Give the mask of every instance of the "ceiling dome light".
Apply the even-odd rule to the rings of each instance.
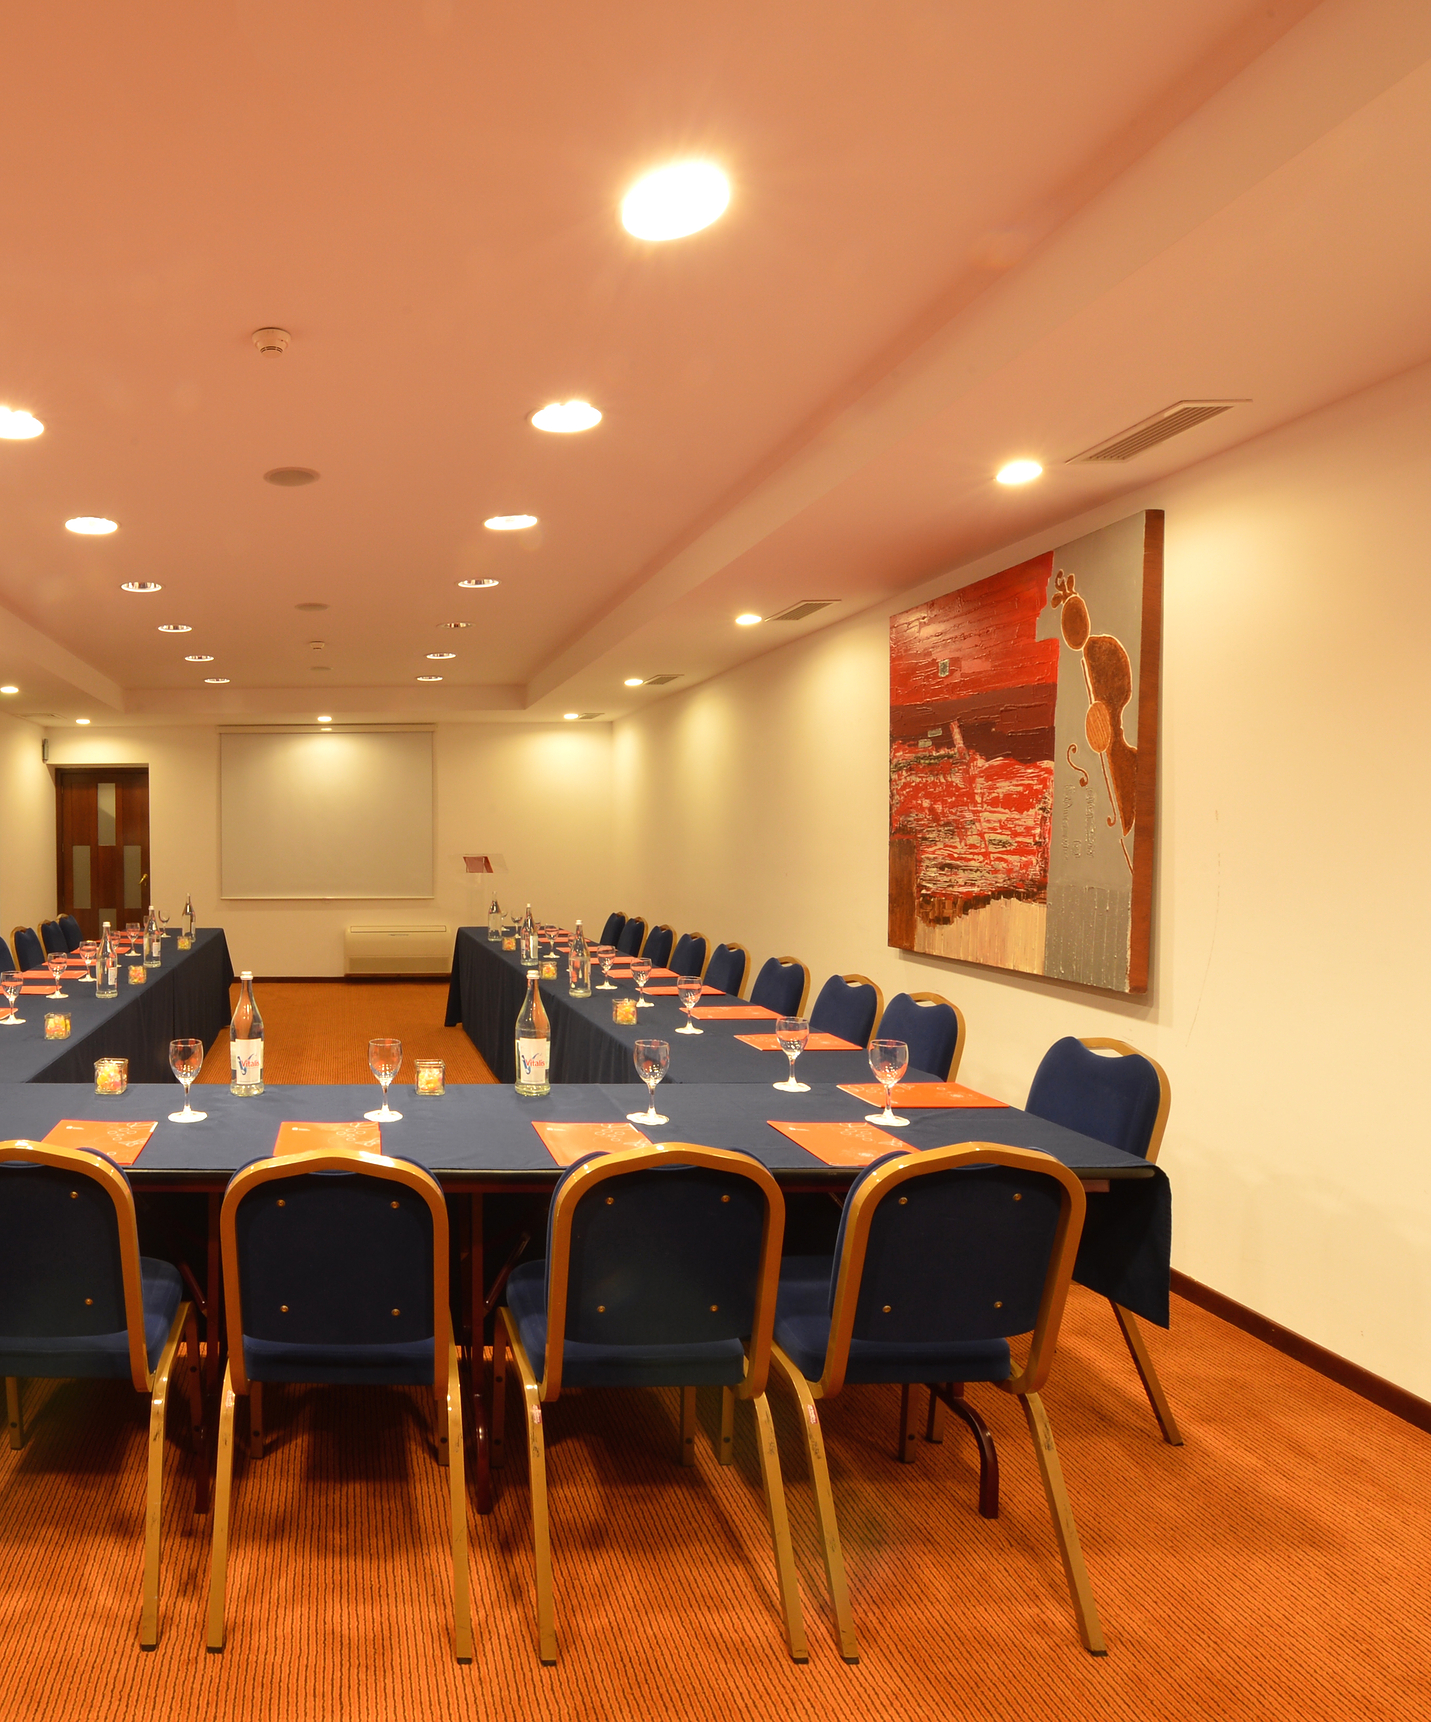
[[[603,414],[588,402],[578,399],[550,403],[530,416],[533,427],[546,432],[564,434],[578,433],[592,428],[601,422]]]
[[[416,681],[427,683],[435,683],[440,682],[444,679],[443,676],[435,674],[424,674],[416,677]]]
[[[710,225],[724,213],[730,198],[730,184],[725,174],[712,163],[697,160],[674,163],[651,172],[636,181],[621,202],[621,221],[626,230],[636,238],[653,241],[667,241],[692,234]]]
[[[17,685],[7,684],[0,687],[0,695],[16,695],[20,691]]]
[[[529,514],[511,514],[509,515],[496,515],[485,520],[484,525],[487,529],[501,532],[526,530],[538,524],[537,517]]]
[[[629,677],[625,679],[623,685],[629,688],[638,687],[643,685],[644,678],[638,676],[634,677]]]
[[[86,717],[76,718],[75,722],[79,726],[87,726],[91,724],[91,720]]]
[[[207,663],[215,661],[213,655],[205,654],[192,654],[186,656],[184,661],[192,663]]]
[[[27,411],[0,406],[0,439],[11,440],[26,440],[40,435],[44,429],[44,424]]]
[[[206,685],[229,685],[230,678],[220,677],[204,678]]]
[[[442,661],[454,659],[456,655],[454,652],[446,651],[440,652],[430,652],[425,655],[428,660],[435,661]]]
[[[746,612],[739,615],[734,619],[737,625],[745,627],[756,625],[762,622],[763,616],[750,612]]]
[[[331,723],[333,720],[331,714],[319,714],[316,721],[323,724]]]
[[[575,721],[579,719],[580,714],[576,712],[565,712],[563,716],[564,721]]]
[[[161,584],[153,581],[129,581],[121,584],[121,590],[131,593],[144,595],[156,593],[162,590]]]
[[[78,516],[66,520],[65,525],[67,530],[78,535],[90,535],[97,536],[109,534],[117,530],[117,523],[105,517]]]
[[[470,590],[486,589],[496,587],[500,582],[494,578],[470,578],[457,581],[458,588]],[[448,623],[439,625],[450,627],[467,627],[470,623],[463,622],[459,623]],[[489,527],[493,524],[488,522]]]
[[[179,624],[159,624],[158,631],[170,634],[183,634],[193,631],[191,625]]]
[[[1031,459],[1019,459],[1008,463],[998,471],[996,477],[998,482],[1005,485],[1020,485],[1031,481],[1039,477],[1043,471],[1041,464]]]

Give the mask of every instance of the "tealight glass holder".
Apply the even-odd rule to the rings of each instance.
[[[514,933],[504,932],[501,942],[501,948],[505,951],[515,951],[517,943],[516,935]]]
[[[546,956],[541,959],[540,968],[541,979],[554,980],[558,978],[558,963],[555,957]]]
[[[94,1061],[96,1095],[117,1096],[124,1094],[127,1088],[128,1059],[123,1057],[106,1057]]]
[[[57,1011],[45,1013],[45,1038],[51,1040],[62,1040],[70,1037],[72,1025],[72,1020],[69,1012]]]
[[[177,944],[178,950],[188,950],[192,948],[194,943],[193,937],[182,933],[178,935]]]
[[[612,1022],[619,1024],[634,1026],[637,1021],[637,1002],[635,998],[620,997],[612,1000]]]
[[[127,968],[128,985],[142,985],[146,979],[146,970],[143,963],[129,964]]]
[[[432,1058],[420,1058],[415,1061],[414,1094],[421,1097],[439,1097],[445,1094],[445,1063],[442,1059]]]

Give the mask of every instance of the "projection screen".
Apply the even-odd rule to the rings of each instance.
[[[220,736],[220,844],[222,897],[230,899],[430,898],[433,894],[433,757],[431,732],[369,731],[226,733]]]

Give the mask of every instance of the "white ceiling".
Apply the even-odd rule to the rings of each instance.
[[[1016,9],[929,0],[768,5],[370,3],[109,9],[57,1],[7,25],[0,222],[0,401],[41,416],[46,435],[0,449],[0,675],[22,688],[4,709],[129,723],[335,716],[549,718],[566,709],[631,710],[624,675],[680,672],[679,687],[1421,361],[1430,354],[1431,237],[1423,196],[1431,148],[1431,8],[1402,1],[1031,0]],[[729,214],[705,233],[661,247],[632,241],[616,220],[619,197],[639,171],[690,152],[720,160],[735,185]],[[1121,467],[1067,466],[1068,457],[1179,398],[1236,398],[1247,404]],[[544,437],[525,421],[538,405],[577,394],[595,401],[606,420],[582,437]],[[737,630],[731,618],[812,597],[840,600],[810,623]],[[1047,475],[1019,492],[992,483],[1003,459],[1038,456]],[[62,530],[73,513],[108,513],[121,531],[98,541]],[[528,534],[489,534],[484,517],[524,509],[542,517]],[[319,470],[316,485],[278,490],[261,474],[290,463]],[[260,357],[250,331],[272,323],[293,333],[282,358]],[[123,595],[124,579],[160,580],[160,596]],[[486,593],[455,586],[474,573],[500,578]]]

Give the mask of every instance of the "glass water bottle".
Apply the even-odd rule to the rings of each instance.
[[[502,919],[502,911],[498,900],[494,895],[489,909],[487,921],[487,935],[489,942],[499,942],[501,937]]]
[[[183,912],[184,933],[187,938],[192,939],[194,932],[194,912],[191,894],[187,894]]]
[[[254,998],[251,971],[243,971],[241,975],[241,989],[230,1025],[231,1093],[243,1097],[260,1095],[264,1090],[263,1073],[263,1022]]]
[[[160,968],[162,960],[162,930],[157,911],[151,903],[148,910],[144,934],[144,953],[143,960],[145,968]]]
[[[109,921],[105,921],[102,926],[100,944],[96,962],[96,998],[116,998],[118,994],[118,962]]]
[[[575,923],[569,954],[569,995],[580,999],[590,997],[592,992],[591,977],[591,960],[589,948],[585,939],[581,920],[577,919]]]
[[[539,938],[529,902],[520,926],[519,945],[519,958],[524,965],[539,964]]]
[[[516,1024],[515,1038],[516,1060],[516,1093],[528,1097],[540,1097],[550,1094],[550,1059],[551,1037],[550,1023],[540,996],[538,970],[532,969],[527,972],[527,993]]]

